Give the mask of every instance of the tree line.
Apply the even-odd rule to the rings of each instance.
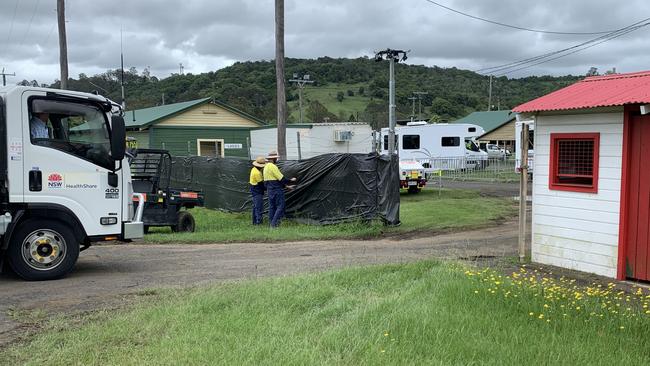
[[[212,97],[264,120],[275,122],[275,80],[274,61],[265,61],[239,62],[220,70],[197,74],[176,74],[163,78],[152,76],[147,68],[140,72],[134,67],[124,71],[127,109],[135,109],[167,104],[206,97]],[[327,103],[312,98],[305,103],[307,121],[331,121],[356,119],[372,123],[378,127],[385,125],[388,112],[388,65],[384,62],[377,62],[367,57],[348,59],[323,57],[316,59],[286,59],[286,75],[300,75],[309,74],[315,82],[308,88],[340,88],[335,94],[337,102],[343,102],[346,98],[363,97],[364,104],[356,113],[349,116],[329,112]],[[467,70],[417,65],[397,64],[396,69],[396,97],[398,118],[408,118],[411,114],[411,99],[414,91],[427,92],[420,97],[426,118],[435,121],[446,121],[462,117],[473,111],[488,109],[488,77]],[[568,85],[582,78],[570,75],[561,77],[535,76],[513,79],[505,77],[493,78],[492,103],[491,109],[509,109],[517,105]],[[116,101],[120,101],[120,70],[109,70],[101,74],[90,76],[83,74],[68,80],[68,89],[88,92],[96,91]],[[289,102],[297,100],[298,92],[296,87],[287,83],[287,98]],[[60,82],[56,82],[50,87],[58,87]],[[289,122],[296,122],[289,117]]]

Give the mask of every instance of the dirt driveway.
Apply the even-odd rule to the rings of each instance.
[[[408,262],[428,258],[472,258],[478,256],[494,256],[515,255],[517,242],[517,223],[515,219],[493,228],[402,240],[396,238],[362,241],[315,241],[257,244],[157,245],[108,245],[92,247],[82,254],[74,272],[63,280],[44,282],[25,282],[7,275],[0,276],[0,346],[14,340],[24,332],[25,325],[9,316],[9,312],[35,309],[44,310],[46,314],[73,313],[118,305],[125,296],[154,288],[187,287],[222,281],[299,273],[363,264]]]

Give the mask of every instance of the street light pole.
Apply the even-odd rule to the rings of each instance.
[[[304,88],[306,84],[311,84],[315,82],[310,79],[310,75],[304,75],[300,77],[296,74],[294,74],[292,79],[289,80],[289,82],[298,84],[299,94],[299,123],[303,124],[303,112],[302,93]]]
[[[375,56],[375,60],[378,61],[385,59],[389,59],[389,122],[388,145],[388,153],[391,160],[392,160],[396,150],[395,137],[396,116],[395,89],[395,62],[404,61],[407,59],[406,53],[408,51],[387,49],[387,50],[377,52]]]

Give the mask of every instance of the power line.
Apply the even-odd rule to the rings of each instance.
[[[543,60],[535,63],[510,70],[497,75],[497,77],[503,76],[507,74],[526,69],[544,63],[568,56],[575,53],[579,52],[598,45],[627,34],[631,32],[646,26],[650,25],[650,22],[645,24],[638,27],[616,35],[610,38],[602,40],[596,43],[577,50],[548,59]]]
[[[8,44],[10,39],[13,28],[16,15],[19,2],[19,0],[16,0],[16,1],[12,18],[9,31],[7,35],[6,43]]]
[[[29,21],[27,30],[24,35],[21,43],[24,44],[27,37],[31,29],[32,23],[38,9],[38,8],[40,1],[41,0],[37,0],[31,17],[30,16],[30,21]]]
[[[624,29],[624,28],[613,30],[606,31],[588,32],[570,32],[554,31],[535,29],[512,25],[488,19],[466,13],[449,7],[439,3],[432,0],[423,0],[425,1],[439,7],[466,17],[496,25],[509,28],[525,31],[539,33],[561,35],[594,35],[611,33],[617,31]]]
[[[631,29],[634,30],[638,29],[640,23],[650,20],[650,17],[632,24],[618,31],[612,32],[606,35],[598,37],[567,48],[551,52],[537,56],[513,62],[501,65],[474,70],[474,72],[484,73],[491,72],[491,73],[501,71],[501,69],[506,69],[530,62],[532,62],[577,48],[615,36],[619,33],[626,32]]]
[[[564,57],[587,49],[627,34],[649,25],[650,17],[628,26],[618,31],[612,32],[606,35],[595,38],[570,47],[529,58],[501,65],[475,70],[475,72],[495,74],[500,73],[495,76],[502,76],[517,71]],[[639,23],[646,22],[642,24]]]

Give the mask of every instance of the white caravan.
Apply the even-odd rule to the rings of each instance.
[[[72,269],[81,251],[97,241],[134,239],[143,237],[142,204],[134,214],[133,196],[142,199],[142,195],[133,192],[129,165],[125,156],[125,128],[120,106],[106,98],[93,94],[53,89],[14,86],[0,88],[0,200],[2,204],[0,215],[0,260],[5,260],[18,275],[27,280],[48,280],[62,277]]]
[[[474,169],[486,166],[488,161],[488,154],[479,148],[476,138],[485,133],[482,127],[471,124],[429,124],[423,121],[409,123],[405,126],[400,126],[395,128],[396,140],[396,147],[400,160],[415,160],[421,162],[427,172],[439,170]],[[387,153],[388,147],[388,128],[382,128],[381,133],[381,145],[382,153]]]
[[[532,176],[534,161],[534,134],[535,126],[534,121],[530,120],[518,122],[515,123],[515,154],[516,160],[515,171],[519,172],[521,165],[521,142],[522,138],[521,134],[522,130],[522,125],[526,123],[529,127],[529,137],[528,160],[528,171]]]

